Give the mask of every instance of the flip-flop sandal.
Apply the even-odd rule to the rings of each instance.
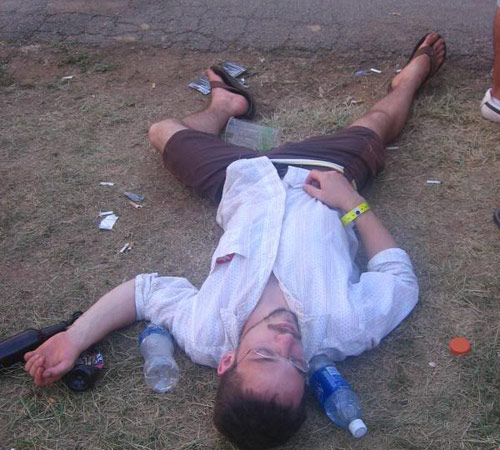
[[[427,46],[419,48],[425,40],[431,33],[427,33],[418,41],[413,50],[405,66],[405,67],[415,58],[424,54],[428,56],[430,61],[431,66],[428,74],[421,84],[418,90],[420,90],[427,81],[433,76],[437,73],[444,63],[447,53],[446,42],[444,42],[444,55],[443,59],[440,64],[436,67],[435,53],[432,47],[436,41],[437,42],[441,37],[438,33],[434,40]],[[392,79],[388,86],[388,94],[393,90],[392,85]]]
[[[244,88],[238,80],[227,73],[225,69],[219,66],[211,66],[211,70],[217,75],[222,78],[223,82],[217,81],[211,81],[210,84],[211,88],[223,88],[232,93],[234,93],[242,96],[248,101],[249,105],[247,112],[243,115],[237,117],[251,120],[255,116],[256,110],[254,101],[248,90]]]

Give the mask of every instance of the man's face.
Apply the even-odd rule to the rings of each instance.
[[[290,311],[278,308],[262,320],[243,333],[237,352],[233,352],[227,366],[223,368],[224,356],[219,367],[219,376],[225,372],[225,368],[229,369],[235,362],[237,365],[236,370],[242,380],[243,388],[250,390],[256,395],[265,399],[270,399],[276,397],[277,403],[298,406],[304,394],[305,380],[305,374],[301,373],[289,360],[301,361],[305,359],[298,325],[295,315]],[[264,358],[257,353],[278,355],[282,358]]]

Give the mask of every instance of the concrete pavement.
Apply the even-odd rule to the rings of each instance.
[[[427,31],[433,29],[439,30],[448,40],[451,57],[477,62],[477,58],[490,60],[492,51],[492,22],[496,2],[492,0],[420,0],[412,1],[382,0],[275,0],[271,2],[263,0],[78,0],[0,0],[0,39],[13,43],[63,41],[90,44],[107,45],[119,42],[139,42],[149,45],[167,48],[182,48],[204,51],[220,51],[232,48],[252,48],[263,51],[288,49],[309,51],[326,50],[342,53],[362,52],[365,56],[407,52],[410,44]]]

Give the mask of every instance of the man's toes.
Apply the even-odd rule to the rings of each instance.
[[[428,46],[433,46],[436,42],[438,40],[438,36],[437,33],[430,33],[426,38],[423,43],[421,47]]]
[[[434,49],[437,49],[441,47],[444,47],[445,43],[443,38],[439,38],[433,45]]]
[[[205,72],[208,77],[210,81],[218,81],[222,82],[223,81],[221,77],[216,74],[213,70],[209,68]]]
[[[438,59],[443,59],[445,56],[446,52],[444,47],[441,48],[434,52],[435,53]]]

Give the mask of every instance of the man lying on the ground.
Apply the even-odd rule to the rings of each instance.
[[[209,276],[198,291],[186,279],[143,274],[119,286],[101,298],[66,331],[56,335],[34,351],[26,354],[26,368],[38,386],[46,386],[60,379],[73,365],[79,353],[114,330],[138,320],[148,320],[169,329],[178,344],[194,362],[216,368],[221,380],[216,399],[214,419],[217,428],[242,448],[267,448],[285,442],[299,427],[305,418],[304,401],[305,380],[310,358],[320,352],[326,352],[336,360],[358,355],[375,346],[409,314],[418,301],[418,286],[408,254],[400,248],[353,185],[360,189],[384,167],[385,145],[400,133],[417,90],[444,62],[446,51],[444,41],[439,35],[430,32],[416,47],[408,64],[392,81],[389,94],[349,127],[331,136],[314,137],[299,143],[288,143],[273,149],[265,157],[253,150],[223,142],[216,137],[231,116],[243,116],[254,110],[252,98],[219,68],[207,72],[212,85],[211,101],[207,109],[180,120],[169,119],[152,125],[149,135],[152,145],[162,154],[167,167],[186,185],[220,203],[216,219],[224,231],[213,257]],[[355,224],[369,259],[367,272],[361,274],[354,263],[358,242],[353,229]],[[294,166],[294,161],[305,165],[303,158],[313,161],[311,170]],[[326,163],[338,170],[322,171]]]

